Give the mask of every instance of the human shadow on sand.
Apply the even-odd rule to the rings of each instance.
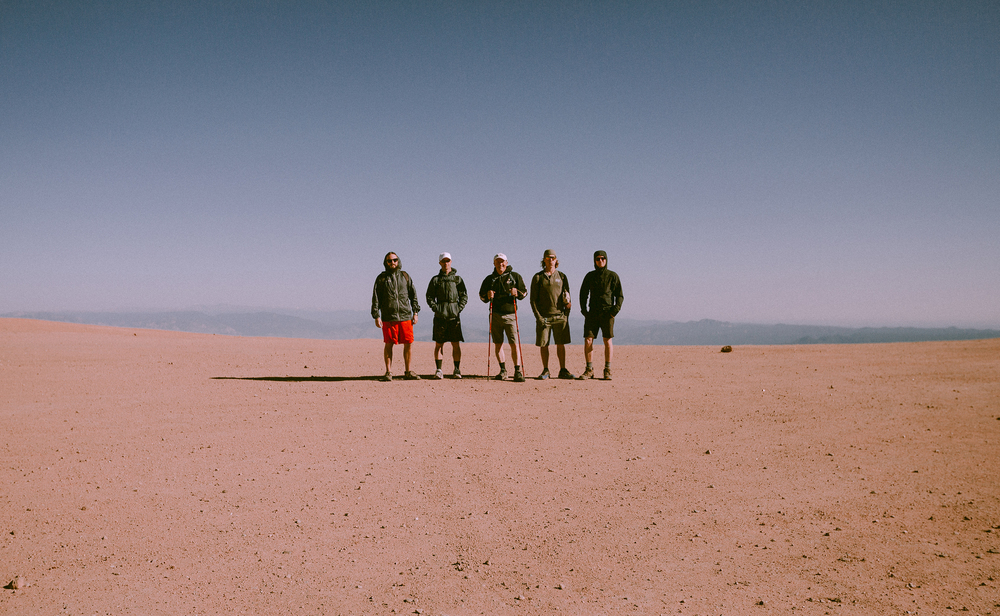
[[[380,375],[372,376],[355,376],[351,377],[341,376],[265,376],[251,377],[221,376],[211,377],[212,380],[237,380],[283,382],[332,382],[355,381],[381,381],[383,377]],[[482,380],[486,377],[479,375],[467,375],[463,374],[463,380]],[[427,380],[434,381],[433,375],[420,375],[422,380]],[[408,380],[401,375],[393,377],[393,382]],[[454,380],[450,376],[446,376],[444,380]]]

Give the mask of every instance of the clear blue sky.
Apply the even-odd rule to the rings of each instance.
[[[445,249],[474,293],[498,250],[527,278],[536,271],[544,248],[554,248],[575,292],[597,249],[605,249],[623,282],[627,302],[621,317],[775,323],[1000,327],[1000,3],[994,1],[862,2],[108,2],[0,1],[0,311],[172,309],[220,304],[291,308],[366,310],[384,252],[397,251],[422,294]]]

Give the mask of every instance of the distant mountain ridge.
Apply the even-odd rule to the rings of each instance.
[[[318,339],[382,339],[367,311],[253,311],[248,309],[214,314],[201,311],[145,312],[14,312],[0,316],[130,328],[152,329],[240,336]],[[614,325],[617,344],[658,345],[757,345],[875,343],[932,341],[1000,338],[1000,330],[984,329],[890,327],[853,328],[812,325],[769,325],[734,323],[711,320],[685,322],[642,320],[619,318]],[[488,333],[484,326],[475,326],[467,321],[463,325],[466,341],[486,342]],[[419,340],[430,340],[430,328],[420,323],[415,336]],[[575,342],[581,342],[577,331],[582,325],[581,317],[571,320]],[[528,324],[522,342],[532,343],[534,328]]]

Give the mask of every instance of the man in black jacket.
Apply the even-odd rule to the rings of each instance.
[[[417,322],[417,314],[420,308],[414,286],[409,275],[401,269],[401,262],[395,252],[388,252],[384,259],[384,271],[377,276],[373,291],[371,313],[377,327],[383,330],[384,356],[386,370],[383,381],[392,381],[391,367],[393,356],[393,345],[402,343],[405,366],[404,379],[419,380],[419,376],[410,369],[411,357],[411,345],[414,340],[413,327]]]
[[[581,310],[585,318],[584,328],[586,369],[579,379],[595,378],[592,360],[594,339],[600,330],[603,336],[605,351],[604,380],[611,380],[611,361],[613,353],[614,319],[621,309],[624,300],[620,279],[616,273],[607,269],[607,254],[604,250],[595,252],[594,257],[595,269],[585,275],[581,286],[580,295]]]
[[[442,367],[443,361],[443,344],[451,341],[454,366],[453,378],[462,379],[460,368],[461,354],[460,342],[464,341],[459,313],[465,308],[468,298],[465,283],[453,267],[450,253],[444,252],[439,255],[440,272],[431,279],[426,292],[426,300],[434,314],[432,337],[435,343],[434,355],[436,367],[435,379],[444,379]]]
[[[516,340],[516,300],[526,297],[527,291],[522,277],[509,266],[506,255],[499,253],[494,258],[494,271],[484,279],[479,292],[480,299],[485,303],[491,303],[492,320],[490,324],[496,357],[500,365],[500,371],[495,380],[504,380],[507,375],[503,347],[504,332],[506,332],[510,347],[515,370],[513,381],[524,382]]]

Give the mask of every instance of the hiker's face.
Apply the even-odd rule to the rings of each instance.
[[[399,260],[397,254],[392,253],[387,256],[386,260],[386,264],[392,269],[398,269],[399,265]]]
[[[495,269],[498,274],[502,274],[505,270],[507,266],[508,262],[505,260],[499,259],[495,259],[494,263],[495,265]]]
[[[446,273],[450,273],[452,268],[450,259],[445,259],[440,262],[441,269]]]

